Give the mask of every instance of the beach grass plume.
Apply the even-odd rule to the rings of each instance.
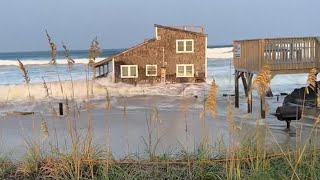
[[[306,91],[308,95],[309,94],[309,90],[308,86],[309,87],[314,90],[316,87],[316,83],[318,70],[314,67],[309,71],[308,75],[307,80],[308,87],[306,87]]]
[[[28,72],[26,68],[22,62],[18,59],[19,67],[21,70],[23,75],[22,75],[24,79],[24,81],[27,83],[25,84],[29,84],[30,80],[30,78],[28,74]]]
[[[258,91],[260,95],[265,94],[270,88],[270,81],[271,73],[270,66],[267,64],[265,64],[260,70],[258,74],[254,80],[253,83],[253,88],[254,88]]]
[[[63,52],[63,53],[67,60],[69,66],[70,65],[71,65],[75,63],[75,62],[70,55],[68,50],[65,44],[62,42],[62,46],[64,51]]]
[[[216,101],[217,99],[217,88],[218,86],[216,84],[214,78],[211,84],[208,96],[206,102],[206,110],[211,113],[211,114],[214,119],[217,113],[216,111],[217,105]]]
[[[46,81],[45,81],[44,77],[42,77],[43,83],[43,88],[44,86],[46,96],[44,97],[50,97],[49,88],[47,85]]]
[[[91,66],[93,66],[95,62],[95,59],[100,55],[102,51],[99,44],[97,37],[95,37],[95,38],[91,43],[91,45],[89,51],[89,61],[88,65]]]
[[[56,46],[52,41],[50,36],[47,31],[48,30],[45,30],[48,41],[50,47],[51,53],[51,59],[50,64],[56,64],[57,49]]]
[[[46,140],[49,135],[49,133],[46,121],[42,118],[41,121],[41,129],[42,139],[43,141]]]

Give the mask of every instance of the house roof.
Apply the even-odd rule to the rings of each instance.
[[[205,34],[202,27],[200,26],[166,26],[157,24],[153,25],[156,27],[168,29],[175,31],[185,32],[187,33],[203,36],[207,36],[207,34]],[[198,30],[201,29],[201,31]]]
[[[95,67],[98,66],[99,66],[106,63],[111,61],[112,59],[117,57],[128,52],[133,50],[137,48],[145,45],[156,40],[156,38],[152,38],[154,39],[150,39],[143,42],[134,46],[119,53],[109,57],[100,61],[96,63],[95,62]]]
[[[170,26],[166,26],[155,24],[154,26],[156,27],[168,29],[175,31],[185,32],[188,33],[201,36],[208,36],[203,32],[203,28],[199,26],[178,26],[174,27]],[[156,40],[156,38],[152,38],[154,39],[150,39],[134,46],[119,53],[102,60],[96,63],[95,62],[95,67],[96,67],[109,62],[113,60],[112,59],[124,54],[137,48],[145,45]],[[201,32],[189,30],[191,28],[201,28]]]

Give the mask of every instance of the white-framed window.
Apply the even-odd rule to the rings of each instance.
[[[157,76],[157,65],[146,65],[146,76]]]
[[[194,51],[194,40],[192,39],[187,39],[183,40],[176,40],[176,52],[179,53],[193,53]]]
[[[176,77],[194,77],[194,64],[177,64],[176,67]]]
[[[138,76],[138,65],[120,65],[121,73],[121,78],[137,78]]]

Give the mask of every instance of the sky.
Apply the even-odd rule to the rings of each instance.
[[[141,42],[145,39],[154,37],[154,24],[169,25],[196,25],[203,26],[208,36],[208,45],[221,45],[232,44],[232,40],[277,37],[308,36],[320,36],[319,10],[320,0],[163,0],[159,1],[149,0],[1,0],[0,7],[0,52],[33,51],[49,50],[45,32],[45,28],[49,33],[54,43],[61,49],[61,42],[65,43],[69,49],[77,49],[81,50],[88,49],[92,40],[97,36],[102,49],[127,48]]]

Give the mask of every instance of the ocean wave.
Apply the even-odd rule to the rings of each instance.
[[[223,48],[207,48],[207,58],[212,59],[232,59],[233,57],[232,47],[225,47]],[[47,58],[49,59],[21,59],[21,62],[25,65],[48,65],[51,59]],[[0,59],[0,66],[19,66],[18,61],[16,60],[12,60]],[[86,58],[77,58],[79,59],[74,59],[75,63],[78,64],[86,64],[88,63],[88,59]],[[58,65],[60,64],[65,65],[63,64],[68,64],[67,59],[57,59],[57,63]],[[97,62],[102,60],[106,58],[97,58],[96,61]]]
[[[112,83],[111,78],[107,77],[108,78],[103,78],[89,81],[83,80],[68,81],[54,82],[47,82],[48,92],[52,98],[57,99],[62,99],[66,97],[70,98],[73,97],[76,99],[85,99],[89,97],[93,98],[94,97],[100,99],[105,99],[106,90],[107,88],[112,97],[128,97],[140,95],[153,95],[176,96],[180,96],[191,97],[196,96],[200,97],[204,96],[204,89],[208,88],[210,84],[204,83],[168,84],[161,84],[149,85],[151,84],[137,85],[137,86],[121,83]],[[34,84],[29,84],[29,88],[26,84],[12,85],[0,85],[0,101],[27,101],[31,99],[35,100],[39,100],[48,99],[46,96],[47,92],[42,83],[36,83]]]
[[[233,47],[227,47],[223,48],[208,48],[207,51],[207,58],[212,59],[232,59],[233,57]]]
[[[19,60],[25,65],[48,65],[50,61],[50,59],[43,59],[39,60],[29,59],[21,59],[23,60]],[[18,61],[16,60],[0,60],[0,66],[19,66]],[[86,58],[83,58],[79,59],[74,59],[75,63],[78,64],[86,64],[88,63],[88,59]],[[58,65],[61,64],[68,64],[67,59],[57,59],[56,61]],[[106,58],[97,58],[96,61],[97,62],[102,60]]]

